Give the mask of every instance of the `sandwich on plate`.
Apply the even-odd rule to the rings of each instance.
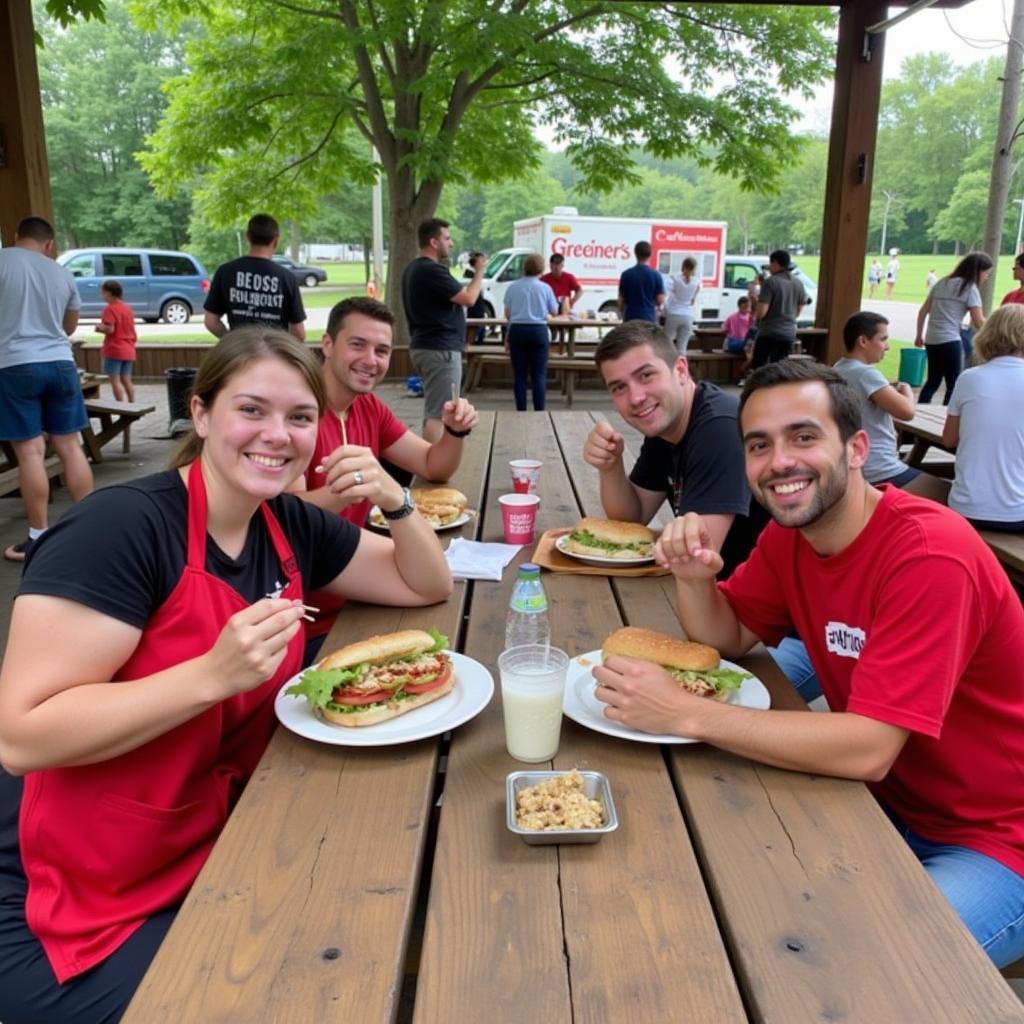
[[[449,525],[460,517],[468,505],[468,499],[463,493],[453,488],[436,488],[432,489],[414,488],[411,493],[418,512],[435,527]]]
[[[597,557],[631,559],[653,557],[654,544],[657,538],[655,533],[642,524],[591,517],[585,517],[579,521],[563,542],[564,550],[573,553]]]
[[[377,724],[434,701],[451,692],[455,682],[453,663],[447,652],[448,638],[433,630],[407,630],[368,638],[348,645],[322,659],[303,673],[298,682],[287,688],[286,694],[307,699],[317,715],[329,723],[347,727],[359,727]]]
[[[644,628],[624,627],[611,634],[602,647],[602,660],[611,655],[620,655],[656,664],[668,671],[683,689],[692,694],[726,702],[750,674],[740,670],[720,667],[720,656],[717,650],[707,645],[686,641]]]

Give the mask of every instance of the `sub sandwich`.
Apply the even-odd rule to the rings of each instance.
[[[720,656],[717,650],[707,645],[683,640],[643,628],[624,627],[611,634],[602,646],[602,659],[612,655],[620,655],[656,664],[663,668],[689,693],[721,701],[726,701],[750,674],[742,671],[720,667]]]
[[[455,681],[452,659],[445,653],[449,639],[436,631],[406,630],[395,633],[371,637],[348,645],[329,655],[304,672],[298,682],[287,688],[286,694],[307,699],[319,717],[335,725],[353,727],[374,725],[436,700],[452,691]]]
[[[590,517],[585,517],[579,521],[563,543],[564,549],[573,553],[610,558],[652,558],[656,534],[643,524]]]

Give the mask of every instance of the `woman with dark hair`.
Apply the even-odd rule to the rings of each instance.
[[[436,536],[420,517],[395,508],[390,538],[376,537],[286,491],[310,460],[326,398],[313,350],[281,330],[250,326],[227,332],[203,361],[190,402],[193,431],[166,472],[102,489],[77,504],[32,547],[16,597],[0,679],[0,912],[0,1019],[6,1024],[118,1021],[272,735],[274,695],[301,666],[305,590],[320,587],[366,601],[410,607],[446,599],[452,582]]]
[[[946,385],[943,404],[948,405],[957,378],[962,368],[964,350],[961,335],[961,323],[969,314],[971,326],[976,329],[982,326],[984,319],[979,287],[992,273],[993,261],[986,253],[977,252],[966,255],[950,275],[938,281],[919,310],[915,346],[926,348],[928,368],[927,378],[919,397],[920,402],[929,403],[943,379]]]
[[[1017,255],[1012,268],[1012,274],[1013,278],[1017,284],[1017,288],[1004,296],[1000,305],[1015,304],[1024,304],[1024,252]]]
[[[539,279],[545,267],[543,257],[536,253],[530,253],[524,261],[524,276],[510,285],[505,294],[505,316],[509,323],[505,346],[510,355],[514,380],[514,398],[517,411],[525,411],[527,407],[527,377],[531,380],[532,399],[535,412],[544,410],[546,399],[546,379],[550,340],[547,318],[558,312],[558,304],[551,286]]]
[[[1024,420],[1019,413],[1024,402],[1024,305],[1009,304],[994,311],[976,337],[976,351],[981,364],[966,370],[956,382],[943,431],[943,444],[957,449],[955,476],[947,503],[978,528],[1016,533],[1024,531]]]

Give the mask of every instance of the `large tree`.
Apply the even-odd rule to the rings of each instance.
[[[496,181],[519,177],[539,163],[538,123],[555,136],[589,188],[603,190],[636,178],[631,153],[639,149],[663,157],[689,153],[748,184],[771,182],[786,163],[793,114],[785,94],[811,91],[832,71],[831,12],[821,9],[569,0],[254,0],[165,0],[145,6],[153,17],[201,16],[208,36],[189,47],[189,74],[172,85],[170,107],[144,162],[160,188],[170,191],[203,175],[202,188],[218,197],[212,205],[224,219],[239,218],[259,204],[286,216],[308,216],[319,195],[336,190],[338,180],[368,181],[371,145],[376,148],[390,195],[389,229],[391,265],[402,266],[415,254],[415,226],[436,211],[445,184]],[[397,275],[390,275],[389,297],[394,303]]]

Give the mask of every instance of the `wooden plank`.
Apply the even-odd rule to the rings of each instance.
[[[156,1020],[295,1020],[392,1020],[396,1014],[437,769],[438,740],[389,748],[350,749],[317,744],[279,728],[123,1019],[143,1024]],[[458,638],[467,587],[460,583],[446,604],[414,610],[348,604],[324,644],[328,650],[356,638],[397,629],[434,626],[454,639]],[[467,443],[461,467],[453,482],[472,499],[481,497],[483,472],[488,463],[495,415],[485,413]]]
[[[776,770],[702,746],[673,750],[672,763],[705,874],[726,927],[734,966],[757,1021],[841,1020],[870,1022],[945,1021],[969,1022],[1024,1021],[1024,1009],[948,905],[862,783]]]
[[[453,737],[415,1007],[415,1021],[622,1021],[641,1010],[645,1019],[746,1021],[658,748],[624,743],[566,723],[556,767],[585,766],[610,774],[621,822],[620,831],[591,847],[529,847],[503,829],[503,779],[506,772],[524,767],[507,756],[498,702],[473,723],[479,728]],[[578,514],[549,422],[543,415],[499,414],[483,539],[501,536],[497,495],[508,488],[504,462],[525,452],[542,459],[540,530],[572,521]],[[605,578],[546,575],[554,641],[574,653],[594,648],[621,621]],[[504,640],[501,631],[511,579],[501,584],[474,584],[467,650],[493,667]]]

